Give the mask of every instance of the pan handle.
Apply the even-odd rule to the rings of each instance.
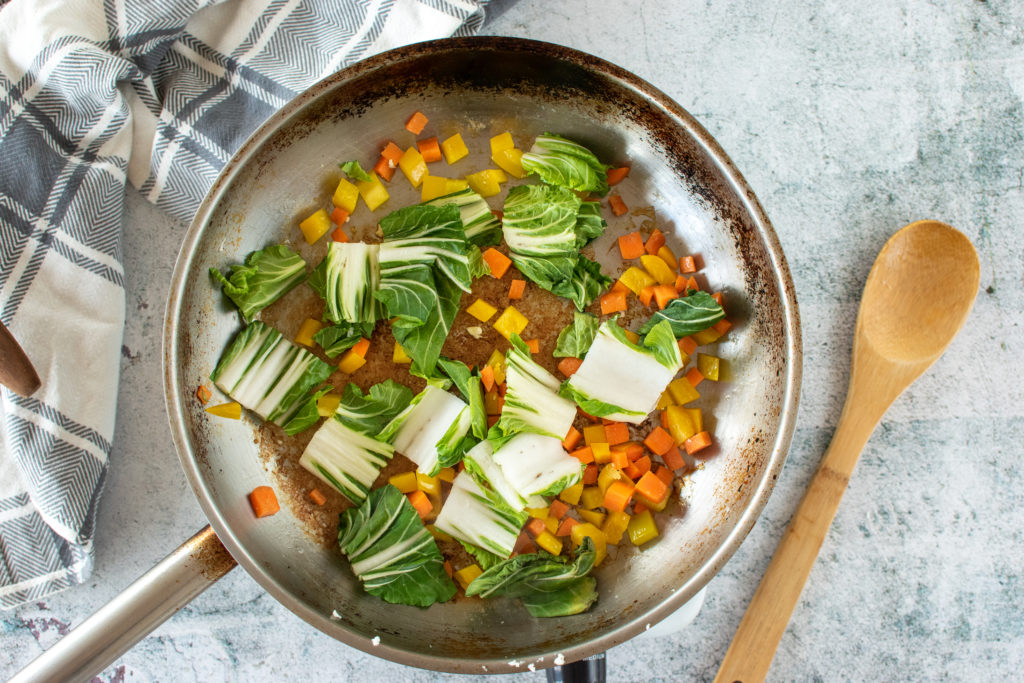
[[[48,681],[85,681],[98,674],[136,643],[233,568],[237,564],[208,525],[134,582],[130,586],[10,679],[10,683],[22,683]]]
[[[606,683],[606,654],[602,652],[581,660],[553,667],[546,670],[546,676],[548,683]]]

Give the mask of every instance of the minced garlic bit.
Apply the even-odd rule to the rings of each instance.
[[[470,335],[476,339],[480,339],[482,337],[483,331],[482,327],[478,326],[470,326],[465,329]]]

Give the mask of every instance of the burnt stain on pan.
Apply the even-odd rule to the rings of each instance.
[[[800,376],[800,331],[793,286],[777,238],[751,190],[709,134],[675,102],[631,73],[597,58],[555,45],[509,38],[461,38],[414,45],[372,57],[321,81],[273,115],[240,149],[213,186],[186,239],[169,302],[165,374],[175,442],[188,478],[228,549],[269,592],[315,627],[369,653],[419,667],[466,673],[518,671],[510,660],[550,667],[556,652],[570,662],[623,642],[678,608],[724,564],[753,524],[781,468],[793,429]],[[263,213],[277,212],[260,194],[306,170],[279,166],[294,149],[307,149],[326,130],[352,131],[358,149],[370,150],[383,139],[369,122],[383,111],[392,116],[426,106],[431,121],[467,122],[466,110],[485,110],[488,103],[507,108],[516,139],[548,130],[566,133],[594,149],[602,159],[635,161],[636,183],[646,182],[650,201],[631,202],[633,228],[668,227],[685,243],[698,243],[708,260],[729,265],[714,284],[725,288],[738,360],[757,386],[736,383],[735,396],[718,398],[729,447],[696,467],[678,504],[662,517],[662,538],[642,550],[620,546],[617,558],[598,569],[600,601],[587,613],[561,619],[531,620],[515,601],[464,599],[423,610],[387,605],[362,593],[335,546],[337,515],[348,504],[295,464],[312,431],[289,439],[274,425],[259,428],[255,447],[234,441],[195,404],[193,383],[207,376],[238,322],[226,320],[219,294],[205,276],[207,266],[243,260],[238,248]],[[296,519],[291,537],[268,537],[281,520],[253,522],[234,495],[231,457],[251,459],[258,450],[285,505]],[[571,318],[571,306],[530,284],[527,298],[516,304],[532,322],[525,335],[542,340],[538,359],[551,371],[554,336]],[[506,348],[492,328],[459,312],[444,353],[472,363],[482,363],[492,347]],[[336,374],[330,381],[338,389],[351,379],[363,388],[390,376],[417,391],[423,384],[390,363],[391,339],[381,325],[367,365],[352,378]],[[303,298],[296,306],[270,306],[262,316],[291,338],[303,317],[319,315],[318,302]],[[478,296],[502,309],[508,277],[500,281],[484,277],[462,301],[463,307]],[[708,235],[691,235],[692,228],[678,222],[680,210],[702,217]],[[284,224],[265,229],[264,244],[295,238]],[[306,494],[315,485],[329,498],[323,508],[313,505]],[[399,197],[400,175],[390,187],[393,209],[413,202]],[[487,127],[479,126],[463,133],[486,148]],[[308,201],[328,201],[328,191],[294,199],[294,212]],[[412,464],[397,455],[378,481]],[[353,224],[358,239],[373,241],[373,224]],[[647,313],[633,307],[622,319],[634,327]],[[608,264],[608,242],[595,246],[595,258]],[[489,336],[477,341],[464,330],[478,324]],[[731,410],[740,401],[758,404],[752,413]],[[315,249],[298,244],[313,266],[319,257]],[[610,231],[629,229],[624,219],[609,219]],[[441,161],[441,175],[458,175]],[[391,121],[397,136],[403,121]]]

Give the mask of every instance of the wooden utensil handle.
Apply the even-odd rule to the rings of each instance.
[[[857,459],[880,416],[844,413],[831,443],[799,506],[794,514],[744,615],[715,678],[716,683],[757,683],[765,679],[776,650],[835,515]]]
[[[22,348],[4,324],[0,322],[0,384],[23,396],[29,396],[41,387],[41,383],[37,373]]]

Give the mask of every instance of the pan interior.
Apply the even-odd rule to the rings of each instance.
[[[529,662],[550,664],[556,652],[574,660],[626,640],[682,605],[719,569],[754,522],[784,457],[794,416],[799,356],[789,279],[771,231],[749,191],[707,134],[681,110],[637,78],[585,55],[543,44],[499,39],[463,39],[406,48],[371,59],[321,83],[278,113],[247,143],[220,177],[194,223],[178,261],[168,317],[168,392],[175,435],[186,472],[218,534],[242,565],[283,603],[319,629],[367,652],[417,666],[458,672],[513,671]],[[254,520],[245,495],[286,472],[268,473],[259,455],[252,422],[209,418],[193,398],[195,387],[205,380],[240,323],[206,273],[242,260],[247,253],[289,237],[298,244],[296,221],[329,201],[341,160],[370,158],[416,109],[428,114],[441,139],[459,131],[480,161],[433,172],[451,177],[485,165],[488,137],[509,129],[520,145],[547,130],[581,141],[604,160],[629,161],[630,180],[619,188],[628,207],[653,207],[653,213],[615,222],[594,250],[606,269],[618,266],[614,237],[651,219],[685,253],[700,254],[706,266],[702,272],[712,289],[724,292],[733,330],[717,349],[727,364],[727,381],[707,388],[702,404],[717,442],[716,453],[693,474],[657,542],[639,552],[626,543],[619,560],[598,569],[600,599],[588,613],[567,618],[533,619],[513,601],[459,600],[425,609],[390,605],[364,594],[339,553],[317,544],[288,506],[274,517]],[[415,202],[415,195],[399,173],[389,187],[392,209]]]

